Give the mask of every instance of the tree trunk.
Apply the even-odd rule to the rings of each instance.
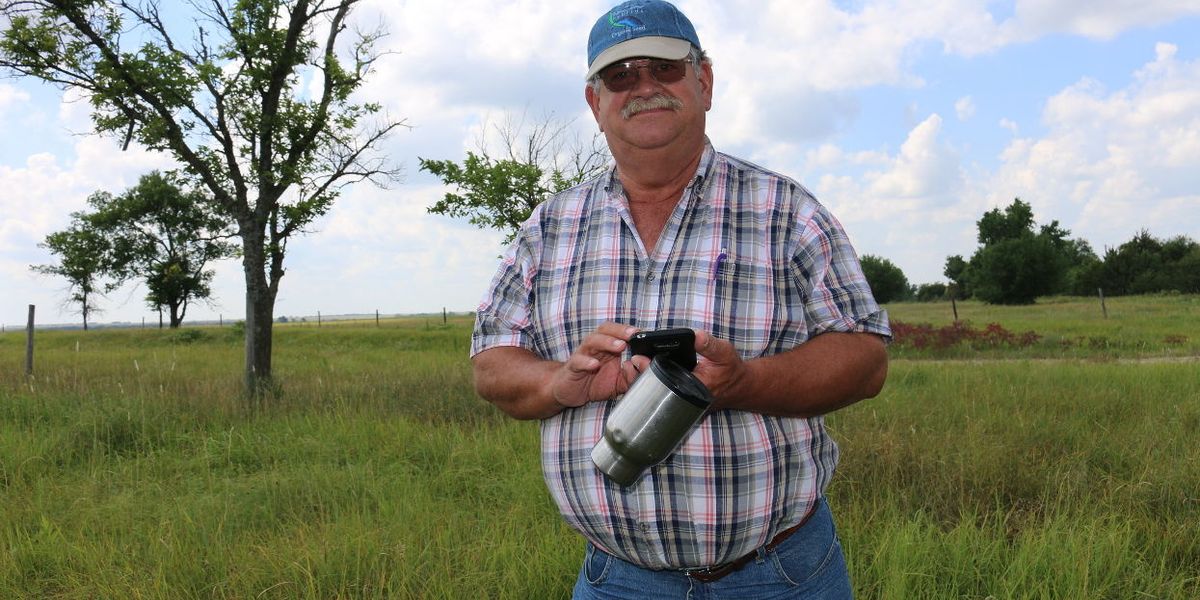
[[[245,347],[245,384],[247,394],[252,398],[261,398],[270,387],[272,366],[272,333],[274,302],[275,298],[264,271],[264,250],[262,237],[246,236],[243,240],[243,264],[246,286]]]
[[[170,304],[170,322],[169,327],[172,329],[178,329],[181,325],[183,317],[180,311],[180,304]]]

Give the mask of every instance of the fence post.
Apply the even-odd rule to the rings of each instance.
[[[447,314],[447,310],[444,306],[443,309],[443,325],[445,325],[448,323]]]
[[[952,303],[952,308],[954,319],[954,323],[958,323],[959,319],[956,302],[956,300],[952,295],[951,299]]]
[[[1108,318],[1106,306],[1102,288],[1098,288],[1098,290],[1103,316],[1106,320]]]
[[[35,309],[35,305],[31,304],[28,307],[27,334],[25,372],[27,378],[32,376],[33,372],[33,364]]]
[[[378,308],[375,312],[375,317],[376,327],[378,328],[380,325],[380,319],[379,312]]]
[[[319,328],[321,325],[322,320],[321,317],[321,312],[317,310],[318,326]]]

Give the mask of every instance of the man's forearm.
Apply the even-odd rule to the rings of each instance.
[[[567,407],[579,407],[591,401],[612,399],[625,392],[638,374],[633,364],[621,360],[629,339],[637,332],[636,328],[607,321],[585,337],[566,362],[546,360],[526,349],[514,347],[496,347],[481,352],[473,358],[476,391],[511,416],[522,419],[543,419],[557,414]]]
[[[746,361],[743,374],[726,389],[717,391],[717,407],[744,410],[780,416],[809,417],[829,413],[863,399],[874,397],[881,390],[887,374],[887,356],[885,342],[877,335],[865,333],[831,333],[818,335],[799,347],[780,354]]]
[[[483,351],[472,359],[476,391],[481,396],[514,418],[523,419],[541,419],[559,413],[564,407],[555,400],[549,389],[549,383],[555,371],[562,365],[558,362],[546,360],[523,348],[513,347],[498,347]]]

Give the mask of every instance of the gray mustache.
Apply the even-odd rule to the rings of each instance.
[[[634,98],[623,107],[621,111],[622,118],[626,120],[639,113],[647,110],[668,109],[676,111],[682,110],[683,104],[681,100],[662,94],[657,94],[649,98]]]

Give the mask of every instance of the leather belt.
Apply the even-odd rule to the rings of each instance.
[[[812,510],[797,524],[782,531],[766,544],[760,548],[750,552],[745,555],[730,562],[721,565],[697,569],[690,569],[684,571],[688,577],[702,583],[709,583],[714,582],[744,567],[756,558],[760,550],[765,553],[773,550],[804,526],[815,511]]]

